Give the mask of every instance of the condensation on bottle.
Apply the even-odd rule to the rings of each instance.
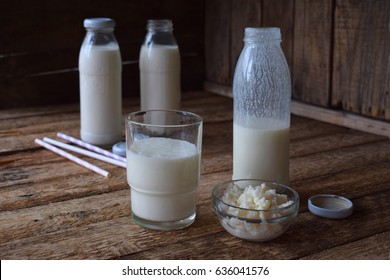
[[[233,179],[261,179],[288,185],[289,181],[289,142],[290,120],[291,86],[291,81],[288,64],[281,48],[281,35],[280,28],[245,28],[244,46],[237,63],[234,75],[233,85],[234,109],[233,132]]]

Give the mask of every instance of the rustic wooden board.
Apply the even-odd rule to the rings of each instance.
[[[390,142],[384,137],[356,131],[297,116],[292,116],[290,156],[290,184],[300,193],[300,213],[287,232],[279,238],[269,242],[257,244],[243,241],[229,235],[220,225],[211,208],[211,190],[219,181],[230,180],[232,172],[232,99],[203,92],[191,92],[184,95],[183,108],[200,114],[205,120],[202,155],[202,176],[197,198],[197,219],[193,225],[184,230],[169,232],[151,231],[135,225],[130,216],[130,191],[123,168],[93,161],[114,174],[109,180],[35,145],[30,134],[41,137],[54,134],[59,130],[78,132],[77,106],[40,107],[35,110],[10,110],[0,112],[0,205],[0,259],[295,259],[299,258],[316,259],[354,259],[358,258],[377,259],[386,259],[389,247],[381,244],[388,239],[390,227]],[[318,193],[335,193],[346,196],[354,202],[355,211],[351,217],[341,220],[328,220],[317,217],[307,211],[307,198]],[[137,98],[124,101],[126,111],[131,111],[139,105]],[[16,133],[28,129],[24,134]]]
[[[293,100],[291,104],[291,113],[302,116],[321,121],[323,121],[337,125],[348,127],[354,129],[376,134],[386,136],[390,139],[390,122],[383,120],[375,119],[340,110],[334,110],[322,108]]]
[[[379,119],[390,120],[390,34],[389,30],[390,14],[390,1],[380,0],[378,1],[336,1],[335,20],[333,77],[332,96],[332,105],[340,107],[346,110],[368,116],[372,116]]]
[[[294,29],[293,80],[293,97],[301,101],[325,107],[329,106],[331,78],[332,45],[332,21],[333,1],[329,0],[323,1],[295,0],[295,6]]]
[[[116,20],[115,35],[120,46],[123,65],[123,71],[122,76],[124,97],[139,95],[139,73],[138,60],[140,47],[146,34],[146,20],[152,18],[171,18],[174,25],[174,34],[179,45],[182,61],[182,89],[187,90],[200,89],[204,80],[204,0],[194,0],[187,3],[177,0],[170,0],[158,1],[148,0],[140,2],[113,0],[109,5],[104,1],[51,1],[32,6],[30,1],[22,0],[17,0],[10,3],[3,0],[0,4],[0,17],[3,23],[0,27],[0,33],[5,39],[0,46],[0,110],[18,107],[35,106],[75,102],[79,101],[78,58],[79,50],[85,33],[83,22],[84,18],[106,16]]]
[[[240,54],[243,48],[244,44],[243,40],[245,27],[261,27],[261,16],[262,12],[261,5],[262,0],[231,0],[231,17],[230,36],[231,40],[230,59],[230,63],[229,84],[231,84],[233,80],[236,65]]]
[[[206,1],[205,22],[205,55],[206,75],[206,79],[217,83],[226,84],[231,84],[230,75],[230,69],[231,65],[230,56],[231,49],[230,42],[230,26],[231,16],[230,1],[220,0],[211,0]]]
[[[280,27],[282,36],[282,41],[281,45],[290,69],[291,76],[292,78],[293,62],[293,55],[294,21],[294,1],[286,0],[280,0],[276,1],[270,0],[263,0],[262,19],[262,26],[269,27]]]
[[[385,136],[390,138],[390,122],[380,120],[366,117],[352,113],[346,112],[346,111],[323,108],[298,101],[293,99],[291,102],[291,113],[295,115],[301,116],[319,121],[346,127],[366,132]],[[205,90],[224,96],[232,98],[232,91],[230,86],[223,85],[210,82],[205,82],[204,85]]]
[[[390,239],[390,233],[388,230],[387,232],[379,233],[373,236],[363,239],[344,245],[339,246],[330,250],[324,250],[319,253],[313,254],[303,259],[321,260],[322,259],[343,260],[347,259],[364,260],[384,260],[389,259],[390,245],[389,241]],[[364,251],[360,250],[365,247]]]

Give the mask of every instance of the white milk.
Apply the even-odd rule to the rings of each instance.
[[[255,128],[250,128],[234,123],[233,128],[233,179],[259,179],[266,180],[288,185],[289,181],[289,127],[283,122],[275,120],[262,119],[257,121]]]
[[[154,45],[150,47],[143,45],[140,52],[140,79],[141,101],[141,110],[162,109],[171,109],[176,110],[180,109],[180,96],[181,92],[180,85],[180,59],[179,50],[177,46]]]
[[[92,144],[101,145],[111,144],[120,140],[122,136],[121,123],[121,70],[122,68],[119,48],[117,44],[111,44],[103,46],[82,46],[79,58],[80,84],[81,135],[81,139]]]
[[[136,141],[133,145],[132,150],[127,149],[127,176],[128,182],[131,187],[131,204],[133,213],[137,216],[143,219],[162,222],[177,221],[184,219],[195,213],[196,209],[195,200],[196,192],[200,179],[200,155],[195,145],[183,140],[175,140],[167,138],[154,137]]]

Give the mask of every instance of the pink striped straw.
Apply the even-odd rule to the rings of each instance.
[[[62,150],[56,147],[44,142],[43,141],[39,139],[35,139],[35,143],[36,143],[55,153],[64,157],[86,168],[104,176],[109,178],[112,175],[107,171],[102,169],[92,164]]]
[[[120,156],[103,149],[73,137],[60,132],[58,132],[57,135],[60,138],[64,139],[68,141],[76,144],[80,146],[84,147],[88,149],[112,158],[116,159],[125,163],[126,163],[126,158]]]

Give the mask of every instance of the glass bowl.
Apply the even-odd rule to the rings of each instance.
[[[243,180],[233,180],[220,183],[212,190],[212,202],[213,210],[217,215],[222,226],[232,235],[242,239],[257,242],[267,241],[276,238],[285,232],[298,213],[299,207],[299,196],[297,192],[290,187],[272,182],[261,180],[245,179]]]

